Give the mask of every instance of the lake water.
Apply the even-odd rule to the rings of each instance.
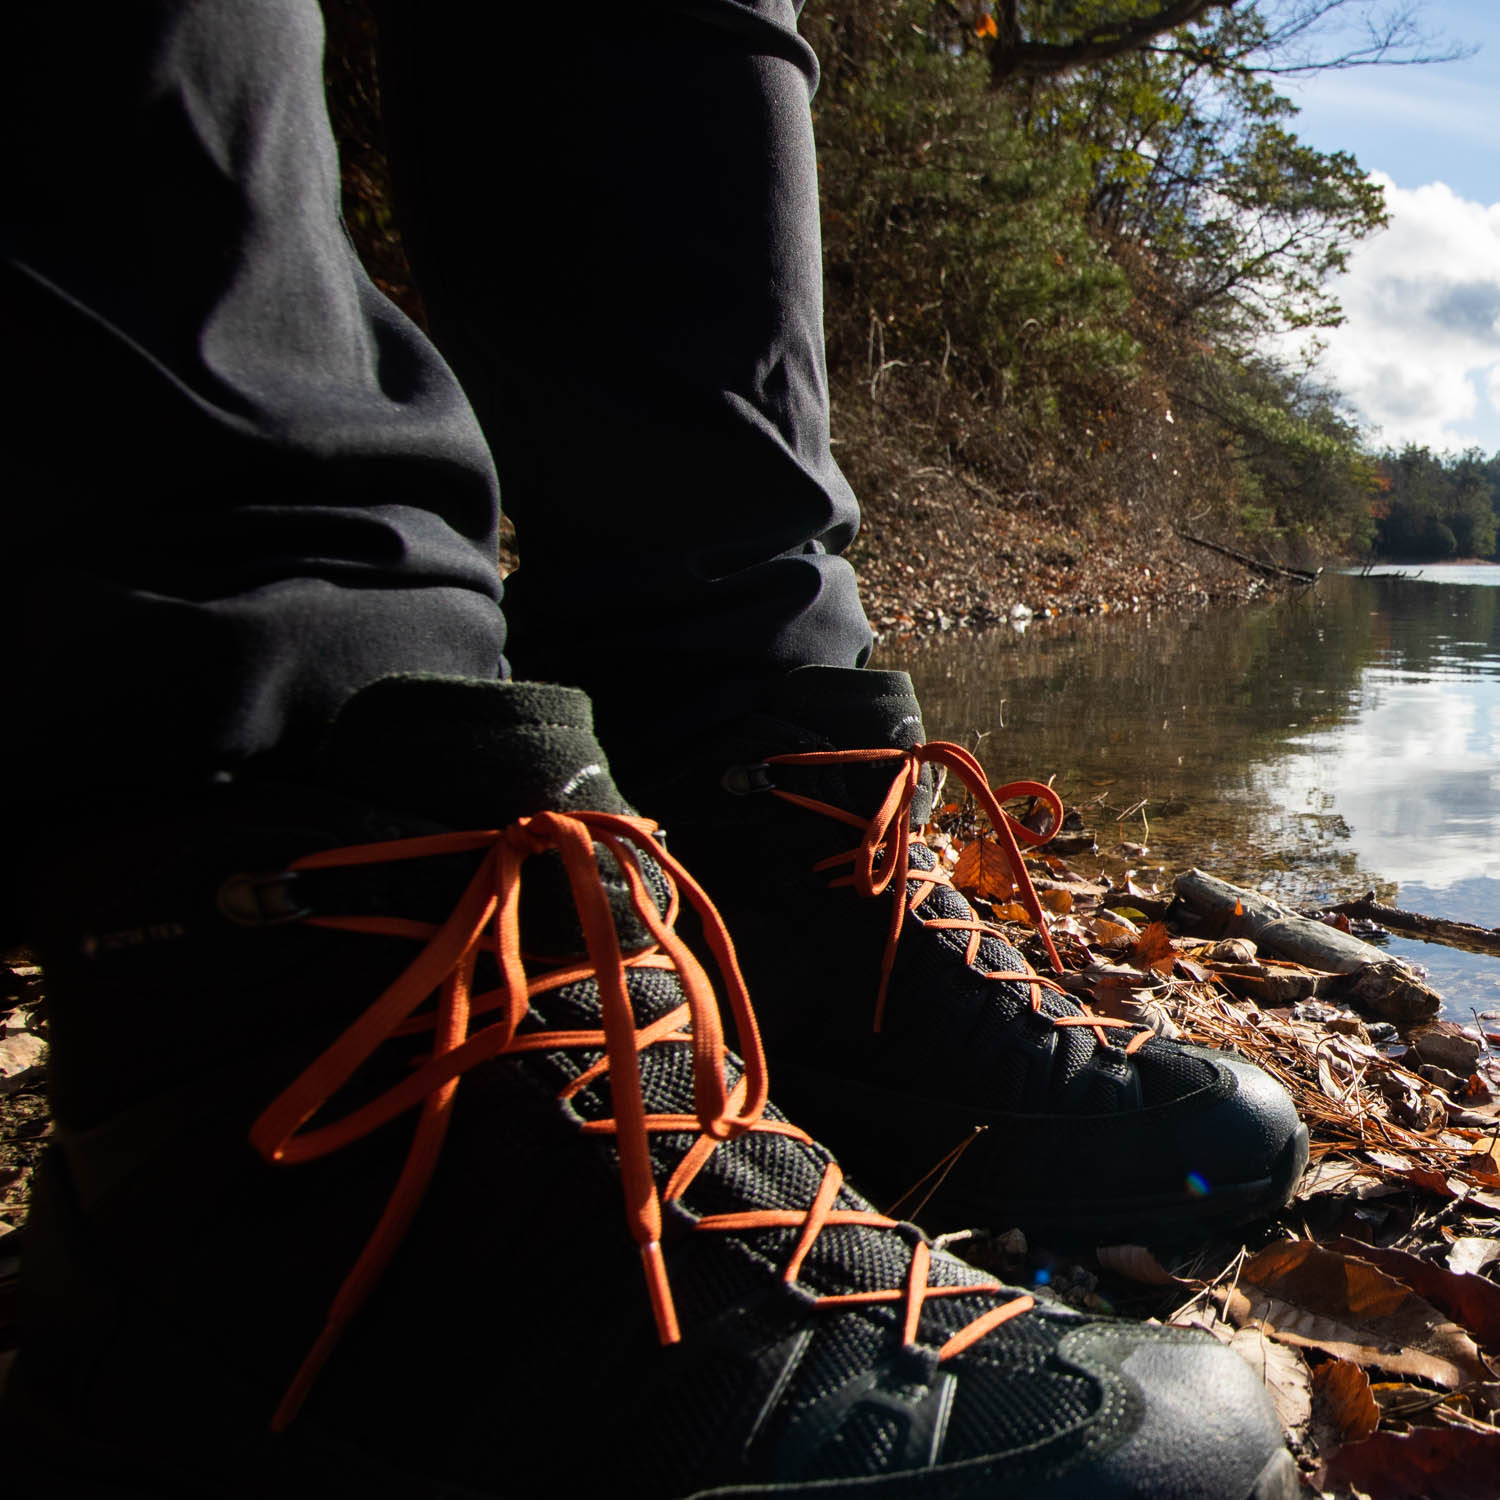
[[[1102,867],[1117,875],[1127,866],[1155,879],[1193,865],[1300,906],[1376,893],[1381,900],[1419,913],[1500,926],[1500,567],[1451,565],[1328,576],[1293,600],[1247,609],[1048,621],[968,639],[882,642],[876,664],[912,672],[930,735],[974,747],[993,781],[1053,778],[1067,805],[1079,805],[1098,836]],[[1389,949],[1425,968],[1452,1018],[1470,1022],[1472,1010],[1500,1010],[1500,960],[1394,937]],[[1119,854],[1121,840],[1148,846],[1145,857]]]

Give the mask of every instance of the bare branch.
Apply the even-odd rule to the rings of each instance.
[[[991,85],[999,85],[1010,78],[1052,76],[1082,65],[1103,61],[1142,48],[1159,35],[1199,20],[1213,10],[1231,10],[1240,0],[1163,0],[1158,9],[1148,15],[1097,28],[1067,43],[1042,43],[1025,40],[1021,35],[1017,0],[1002,0],[996,17],[997,33],[989,51]]]

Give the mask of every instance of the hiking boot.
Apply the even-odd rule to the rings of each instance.
[[[766,1103],[761,1045],[728,939],[696,884],[620,801],[589,732],[586,699],[559,689],[392,678],[355,697],[341,716],[315,786],[229,788],[187,816],[50,855],[42,931],[55,1062],[57,1126],[26,1231],[22,1344],[0,1420],[9,1478],[23,1457],[68,1496],[310,1493],[413,1497],[554,1496],[630,1486],[651,1497],[850,1494],[884,1497],[1291,1497],[1298,1479],[1258,1379],[1235,1355],[1203,1336],[1088,1317],[967,1267],[853,1193],[830,1155]],[[678,906],[691,908],[720,969],[724,1003],[672,928]],[[745,1060],[725,1048],[726,1015]]]
[[[831,1143],[862,1190],[934,1228],[1019,1225],[1054,1244],[1190,1239],[1275,1210],[1288,1200],[1307,1161],[1308,1135],[1285,1091],[1261,1070],[1235,1056],[1157,1037],[1145,1028],[1090,1016],[975,915],[919,832],[930,816],[930,765],[941,765],[991,807],[999,841],[1010,840],[1018,883],[1050,948],[1039,907],[1013,842],[1041,837],[1006,822],[972,757],[955,745],[925,745],[919,709],[905,673],[814,667],[788,674],[773,705],[692,757],[697,777],[662,778],[648,795],[675,852],[693,867],[726,915],[758,1009],[780,1101],[800,1123]],[[1021,782],[1001,793],[1030,792],[1061,806],[1046,787]]]

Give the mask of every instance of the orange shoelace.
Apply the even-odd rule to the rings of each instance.
[[[769,788],[780,799],[858,829],[862,836],[855,849],[818,861],[812,868],[821,872],[851,866],[849,872],[835,876],[829,885],[852,887],[860,896],[877,897],[893,885],[898,893],[914,885],[905,903],[893,897],[872,1029],[880,1031],[905,913],[929,929],[968,932],[964,961],[989,980],[1029,984],[1032,1008],[1041,1013],[1043,988],[1066,994],[1063,986],[1030,970],[989,971],[976,968],[983,936],[1005,937],[998,927],[974,917],[967,920],[923,918],[917,911],[935,889],[953,884],[939,857],[927,870],[911,866],[911,811],[925,765],[942,766],[969,790],[991,824],[1022,903],[1042,939],[1055,974],[1064,971],[1019,846],[1045,844],[1059,829],[1065,812],[1055,790],[1041,783],[1022,779],[993,789],[977,760],[959,745],[938,741],[907,749],[883,748],[786,754],[768,757],[765,764],[812,767],[893,761],[901,763],[878,810],[868,819],[840,807],[776,787]],[[1106,1029],[1135,1032],[1123,1049],[1128,1055],[1144,1045],[1154,1033],[1132,1022],[1101,1017],[1082,1007],[1079,1015],[1050,1017],[1055,1026],[1089,1026],[1101,1045],[1110,1045]],[[1033,831],[1007,813],[1001,803],[1024,796],[1038,798],[1052,816],[1044,832]]]
[[[558,1096],[565,1100],[608,1073],[614,1114],[579,1128],[615,1138],[629,1229],[638,1247],[659,1337],[670,1344],[681,1336],[661,1244],[663,1205],[681,1198],[721,1144],[752,1130],[810,1139],[789,1123],[765,1119],[766,1067],[759,1032],[729,936],[713,904],[683,867],[655,842],[649,820],[592,812],[530,816],[503,830],[455,833],[323,851],[297,860],[289,870],[310,871],[473,853],[483,857],[448,920],[438,925],[395,917],[307,916],[309,925],[420,942],[418,955],[361,1016],[264,1110],[251,1129],[251,1142],[268,1162],[290,1165],[336,1153],[407,1110],[420,1110],[410,1148],[378,1222],[329,1307],[325,1323],[271,1419],[277,1431],[292,1421],[344,1329],[379,1281],[413,1219],[437,1163],[462,1074],[485,1060],[530,1052],[581,1049],[603,1053]],[[565,868],[587,956],[528,975],[518,930],[522,871],[529,857],[555,850]],[[847,1223],[889,1230],[897,1222],[872,1210],[837,1209],[842,1173],[830,1162],[812,1204],[802,1210],[755,1210],[702,1216],[694,1232],[801,1230],[781,1275],[791,1285],[823,1229]],[[431,1033],[431,1054],[404,1080],[335,1121],[308,1126],[332,1097],[389,1039]],[[818,1306],[903,1302],[903,1340],[914,1344],[927,1298],[1002,1291],[999,1282],[930,1286],[928,1246],[917,1241],[903,1286],[814,1298]],[[651,1115],[645,1107],[639,1053],[652,1045],[686,1045],[693,1054],[693,1113]],[[599,1029],[520,1031],[531,997],[588,979],[597,981],[602,1019]],[[707,973],[673,931],[682,892],[696,912],[724,985],[744,1069],[730,1088],[719,1000]],[[596,844],[609,852],[653,941],[636,951],[623,952],[594,854]],[[627,986],[628,970],[656,968],[677,973],[685,1002],[643,1027],[636,1024]],[[993,1307],[946,1339],[937,1356],[948,1359],[1035,1303],[1024,1295]],[[648,1142],[653,1133],[698,1133],[662,1188],[655,1181]],[[644,849],[665,874],[671,895],[665,915],[659,912],[641,873],[636,851]],[[483,951],[493,954],[503,982],[495,991],[471,992],[477,960]],[[474,1018],[497,1011],[499,1018],[474,1030]]]

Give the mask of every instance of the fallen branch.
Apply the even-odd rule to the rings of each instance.
[[[1194,869],[1177,876],[1173,887],[1178,898],[1229,936],[1247,936],[1264,948],[1313,969],[1349,977],[1342,993],[1387,1019],[1407,1021],[1434,1016],[1441,1006],[1441,996],[1420,981],[1406,966],[1367,943],[1325,923],[1307,918],[1269,898]]]
[[[1362,897],[1327,907],[1328,911],[1363,920],[1373,921],[1384,927],[1430,941],[1484,954],[1500,955],[1500,928],[1484,928],[1473,924],[1432,917],[1391,907],[1379,902],[1372,891]]]
[[[1323,570],[1306,570],[1289,568],[1257,559],[1222,544],[1205,539],[1179,529],[1176,533],[1181,539],[1225,556],[1247,568],[1264,576],[1289,580],[1305,585],[1315,584]]]

